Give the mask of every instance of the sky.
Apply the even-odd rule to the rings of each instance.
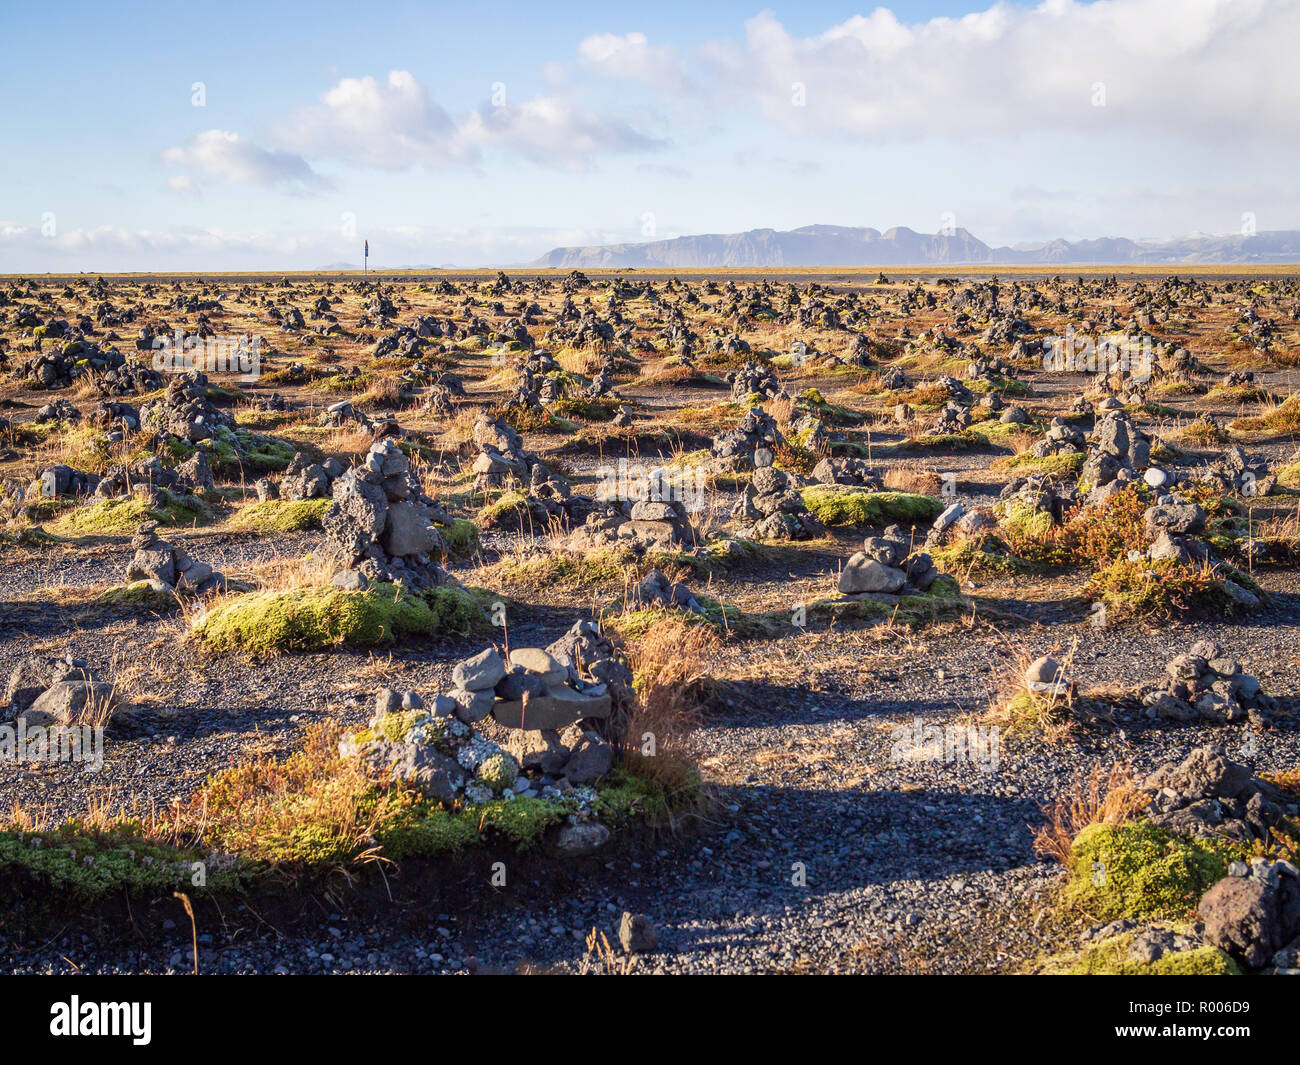
[[[1138,239],[1300,228],[1300,3],[1295,0],[1049,0],[1036,4],[920,0],[873,7],[810,0],[772,8],[730,2],[466,3],[62,3],[51,0],[0,9],[0,133],[9,155],[0,173],[0,272],[285,269],[360,263],[368,239],[373,267],[518,265],[556,247],[820,224],[936,231],[955,224],[992,245],[1121,235]]]

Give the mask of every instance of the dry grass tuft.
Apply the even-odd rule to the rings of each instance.
[[[688,624],[675,618],[666,618],[651,625],[632,647],[629,657],[638,698],[627,722],[627,744],[622,755],[627,769],[662,786],[670,794],[679,794],[695,786],[697,772],[691,750],[691,735],[699,724],[711,685],[709,669],[723,649],[720,639],[709,626]]]
[[[931,496],[939,496],[943,487],[943,481],[938,474],[931,470],[894,467],[887,470],[883,478],[883,484],[887,489]]]
[[[1117,762],[1104,769],[1097,762],[1087,770],[1076,773],[1070,789],[1043,810],[1048,821],[1037,830],[1033,843],[1035,852],[1053,858],[1065,866],[1070,864],[1072,842],[1082,830],[1092,824],[1119,826],[1133,819],[1147,805],[1147,797],[1140,791],[1131,764]]]

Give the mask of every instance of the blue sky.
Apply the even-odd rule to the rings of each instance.
[[[813,2],[774,8],[728,3],[454,4],[8,4],[0,18],[7,62],[0,64],[1,126],[11,159],[0,177],[0,271],[306,268],[359,260],[361,240],[370,239],[373,265],[519,263],[554,246],[822,223],[936,230],[951,221],[992,243],[1103,236],[1164,237],[1201,232],[1300,228],[1300,86],[1292,60],[1300,44],[1300,5],[1286,0],[1048,0],[1044,3],[897,2],[882,8]]]

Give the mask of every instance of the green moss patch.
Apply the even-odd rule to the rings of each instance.
[[[966,603],[955,578],[941,573],[926,593],[876,598],[868,596],[858,597],[838,595],[810,603],[807,608],[809,617],[819,617],[837,621],[853,620],[882,621],[914,627],[956,615],[965,609]]]
[[[480,548],[480,538],[478,526],[467,519],[457,518],[448,526],[440,527],[449,555],[459,557],[467,557],[476,554]]]
[[[141,523],[148,520],[156,521],[161,525],[173,527],[193,527],[209,523],[212,519],[211,510],[197,497],[180,497],[167,493],[164,503],[153,507],[141,498],[111,499],[89,504],[66,513],[48,526],[49,533],[66,537],[132,535]]]
[[[1018,538],[1040,538],[1046,536],[1056,523],[1049,512],[1037,509],[1026,501],[1018,498],[1013,498],[995,506],[995,512],[1003,528]]]
[[[826,526],[888,525],[893,523],[908,524],[929,524],[943,511],[944,505],[941,501],[921,494],[902,492],[872,492],[857,488],[838,486],[813,486],[803,490],[803,498],[810,512]]]
[[[930,549],[929,553],[937,568],[948,574],[974,575],[1008,577],[1033,571],[1034,564],[1007,552],[1004,545],[994,537],[986,537],[979,540],[962,540],[950,545]]]
[[[983,393],[998,393],[1009,396],[1018,397],[1027,397],[1033,394],[1031,387],[1027,384],[1014,378],[994,374],[987,378],[982,378],[967,382],[968,386],[972,392]]]
[[[1228,862],[1245,856],[1242,849],[1222,841],[1183,838],[1144,822],[1134,822],[1119,826],[1092,824],[1081,831],[1072,844],[1070,879],[1062,891],[1062,902],[1099,922],[1127,918],[1180,918],[1192,913],[1204,892],[1226,875]]]
[[[632,559],[621,552],[612,549],[587,552],[583,554],[556,552],[532,556],[504,558],[493,566],[491,572],[494,583],[509,588],[551,588],[580,589],[623,584]]]
[[[548,408],[553,415],[562,418],[575,418],[590,422],[607,422],[613,420],[621,405],[620,401],[609,397],[588,397],[577,396],[570,398],[561,398],[550,404]]]
[[[253,532],[262,535],[321,528],[322,517],[332,501],[327,498],[295,500],[268,499],[240,509],[225,523],[228,530]]]
[[[277,592],[257,592],[230,598],[213,609],[194,626],[193,634],[208,650],[244,652],[258,656],[278,652],[311,652],[343,646],[362,647],[388,646],[401,639],[464,636],[488,624],[483,595],[466,589],[448,586],[417,595],[405,593],[395,586],[378,585],[363,591],[343,591],[333,588],[313,587]]]
[[[148,839],[139,825],[128,821],[108,830],[91,829],[73,820],[57,829],[43,832],[0,831],[0,872],[7,894],[14,891],[21,900],[24,885],[39,886],[48,895],[56,895],[60,906],[87,904],[124,891],[154,896],[167,895],[176,890],[189,890],[197,863],[202,863],[208,890],[238,891],[245,883],[243,863],[233,859],[215,861],[204,849],[176,847]]]
[[[506,491],[493,501],[480,509],[473,520],[479,528],[489,529],[496,528],[528,528],[530,521],[543,529],[546,518],[545,510],[534,504],[523,491]]]
[[[1156,975],[1208,976],[1241,975],[1240,967],[1226,952],[1211,946],[1203,946],[1192,950],[1166,953],[1153,962],[1136,961],[1128,955],[1135,936],[1129,933],[1086,945],[1082,950],[1052,956],[1033,967],[1033,973],[1043,975]]]
[[[1003,469],[1063,476],[1078,473],[1082,468],[1086,460],[1086,454],[1063,454],[1043,456],[1035,456],[1031,453],[1026,452],[1004,459],[995,460],[990,466],[995,469]]]
[[[105,606],[139,607],[154,609],[172,609],[180,602],[177,593],[169,587],[158,588],[152,581],[142,580],[122,585],[111,587],[100,594],[96,601]]]
[[[912,440],[904,440],[894,446],[900,451],[931,450],[949,450],[962,451],[988,447],[989,443],[988,437],[981,432],[971,429],[967,429],[957,433],[924,434]]]
[[[626,640],[635,640],[660,621],[675,620],[690,625],[708,625],[722,632],[730,632],[740,635],[749,635],[768,630],[762,620],[745,614],[737,607],[724,604],[696,592],[695,597],[704,613],[697,613],[677,608],[651,607],[629,611],[607,610],[600,617],[602,629],[615,632]]]

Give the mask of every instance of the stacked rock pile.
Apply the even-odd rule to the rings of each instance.
[[[923,593],[929,589],[939,575],[929,554],[925,552],[912,553],[901,529],[891,525],[882,536],[865,538],[862,550],[849,558],[839,576],[838,589],[845,596],[858,597]]]
[[[792,483],[789,475],[769,465],[759,465],[732,511],[733,518],[757,521],[740,534],[751,539],[766,540],[803,540],[815,537],[823,531],[823,526],[808,510],[801,493]]]
[[[208,378],[201,371],[189,371],[170,380],[162,397],[144,406],[141,412],[141,424],[146,430],[192,443],[213,438],[220,427],[234,429],[234,421],[229,413],[218,408],[207,399]]]
[[[448,582],[446,571],[436,560],[446,555],[447,545],[439,528],[452,524],[452,518],[425,494],[404,453],[393,439],[385,439],[374,443],[362,461],[333,481],[331,488],[332,502],[322,520],[330,550],[345,566],[334,578],[335,586],[347,589],[363,588],[371,581],[398,583],[416,589],[437,587]]]
[[[683,583],[673,581],[659,569],[651,569],[631,591],[628,597],[629,605],[634,609],[640,609],[660,607],[665,608],[679,608],[695,613],[703,613],[703,609],[697,600]]]
[[[711,453],[719,470],[736,471],[749,470],[761,465],[770,464],[774,450],[786,442],[773,417],[761,409],[753,408],[747,413],[736,428],[722,432],[713,438],[711,444]]]
[[[1147,692],[1142,699],[1148,717],[1185,722],[1199,721],[1217,724],[1248,720],[1257,725],[1266,724],[1269,715],[1277,709],[1277,701],[1262,692],[1257,678],[1243,671],[1238,661],[1225,654],[1220,645],[1210,640],[1200,640],[1186,653],[1176,656],[1166,666],[1167,679],[1164,686]]]
[[[746,362],[739,370],[728,375],[727,379],[732,384],[732,400],[741,401],[752,395],[758,395],[765,399],[774,398],[783,394],[779,380],[772,370],[755,361]]]
[[[126,570],[126,578],[128,582],[148,581],[159,593],[171,589],[202,594],[219,590],[225,586],[225,578],[210,565],[192,558],[182,547],[176,546],[158,537],[156,521],[148,521],[140,525],[130,544],[135,553]]]
[[[455,665],[452,690],[427,702],[416,692],[379,691],[369,728],[345,737],[339,748],[341,757],[357,757],[380,776],[412,785],[439,802],[509,800],[521,797],[568,802],[575,807],[556,845],[562,853],[577,854],[596,848],[608,838],[608,831],[591,816],[595,793],[590,787],[613,768],[614,747],[607,735],[612,712],[630,696],[631,672],[613,656],[613,648],[589,622],[580,622],[550,648],[516,648],[505,658],[493,647]],[[507,734],[504,744],[495,743],[474,727],[489,719]]]
[[[848,485],[862,488],[872,491],[879,491],[883,486],[881,477],[866,459],[853,457],[839,458],[831,458],[827,457],[820,460],[812,470],[811,479],[814,483]]]

